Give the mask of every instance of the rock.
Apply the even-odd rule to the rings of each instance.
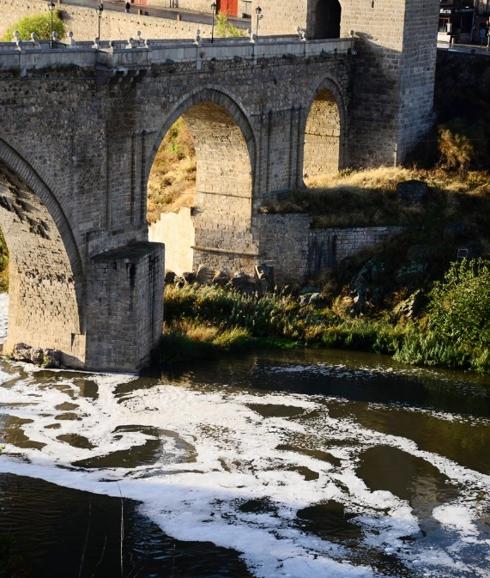
[[[61,365],[61,352],[51,349],[43,349],[43,357],[42,366],[46,368],[59,368]]]
[[[23,343],[18,343],[14,345],[11,355],[11,359],[18,361],[24,361],[31,362],[32,347],[29,346]]]
[[[218,286],[223,287],[230,281],[230,277],[228,273],[224,271],[220,271],[216,272],[212,280],[212,284]]]
[[[396,273],[396,279],[398,283],[401,283],[408,287],[415,287],[423,282],[428,267],[428,263],[423,263],[411,261],[402,266]]]
[[[255,272],[257,279],[261,281],[261,287],[265,286],[265,290],[271,290],[274,286],[274,268],[266,264],[261,264],[255,267]]]
[[[40,365],[39,366],[43,365],[44,355],[44,353],[42,349],[38,348],[32,348],[31,350],[30,361],[36,365]]]
[[[321,295],[318,291],[317,293],[310,294],[308,303],[311,305],[320,306],[323,304],[323,300]]]
[[[186,284],[191,284],[195,282],[196,281],[196,277],[195,273],[191,272],[185,272],[181,275],[184,280]]]
[[[466,224],[462,221],[455,221],[445,225],[444,230],[444,236],[452,238],[459,238],[464,236],[467,232],[467,228]]]
[[[202,285],[206,285],[211,283],[214,277],[214,272],[210,269],[204,265],[200,265],[197,270],[195,278],[196,282]]]
[[[165,275],[165,284],[174,284],[175,281],[177,277],[175,273],[171,271],[167,271]]]
[[[14,344],[13,352],[12,350],[11,358],[17,361],[29,362],[47,368],[57,368],[61,366],[61,352],[51,349],[34,348],[23,343]]]
[[[400,199],[408,204],[419,203],[424,201],[427,197],[429,191],[429,187],[425,182],[416,180],[408,180],[398,184],[396,190],[398,195]]]
[[[255,284],[244,272],[239,272],[234,275],[230,282],[231,287],[236,290],[241,292],[250,293],[254,292],[256,288]]]

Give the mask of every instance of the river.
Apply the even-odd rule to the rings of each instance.
[[[0,440],[4,447],[0,460],[0,547],[7,542],[14,575],[36,577],[188,577],[341,578],[386,576],[435,577],[490,577],[490,384],[487,378],[458,373],[407,368],[381,356],[326,351],[251,354],[177,369],[170,375],[129,376],[45,370],[6,361],[0,363]],[[7,298],[0,295],[0,331],[5,333]]]

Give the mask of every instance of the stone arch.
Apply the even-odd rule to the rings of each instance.
[[[10,253],[9,272],[9,329],[4,349],[8,354],[16,343],[24,343],[33,347],[58,349],[63,353],[66,363],[72,366],[83,365],[85,356],[83,320],[82,308],[84,291],[84,277],[82,263],[70,226],[57,199],[33,168],[8,144],[0,138],[0,224]]]
[[[311,36],[316,39],[340,38],[342,8],[339,0],[317,0],[314,4],[311,16],[312,20],[311,31]]]
[[[150,240],[165,242],[168,268],[180,272],[184,269],[196,268],[202,264],[214,269],[253,269],[250,257],[254,245],[251,232],[256,151],[254,133],[245,113],[234,98],[215,88],[204,88],[187,95],[175,106],[167,117],[152,150],[152,162],[165,135],[178,118],[183,118],[192,136],[196,153],[197,164],[195,197],[192,209],[180,212],[178,217],[163,215],[160,233],[154,236],[150,230]],[[182,246],[185,242],[189,248],[185,249],[184,266],[175,265],[173,246],[179,247],[178,259],[182,258]],[[173,239],[169,231],[172,227],[176,230]]]
[[[303,179],[307,182],[325,175],[336,173],[346,165],[345,151],[346,147],[347,119],[344,100],[340,88],[332,79],[326,78],[316,87],[304,120]]]

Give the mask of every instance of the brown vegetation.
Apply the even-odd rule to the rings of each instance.
[[[162,212],[171,212],[185,206],[189,207],[193,206],[195,195],[196,159],[194,146],[191,135],[181,117],[171,128],[163,140],[155,158],[148,184],[148,209],[147,218],[149,223],[157,222]]]

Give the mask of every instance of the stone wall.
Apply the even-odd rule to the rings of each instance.
[[[143,38],[153,38],[194,39],[199,29],[203,36],[210,36],[211,25],[183,20],[179,21],[174,18],[167,18],[139,15],[135,12],[128,14],[107,9],[103,12],[101,31],[101,38],[112,40],[134,38],[140,31]],[[92,40],[97,36],[98,24],[98,15],[94,9],[66,4],[60,4],[59,8],[68,31],[72,31],[76,40]],[[4,34],[5,30],[23,16],[47,12],[45,0],[0,0],[0,37]]]
[[[403,228],[391,226],[315,229],[311,228],[312,217],[305,214],[273,214],[271,215],[262,215],[257,219],[256,225],[261,242],[261,262],[273,267],[276,281],[281,283],[304,281],[315,278],[340,264],[344,259],[382,243],[401,232]]]
[[[356,128],[350,133],[351,165],[360,167],[366,165],[397,164],[403,161],[411,150],[430,128],[433,121],[433,103],[439,0],[374,0],[341,0],[341,38],[353,35],[357,38],[357,55],[351,88],[351,112],[352,126]],[[330,0],[284,0],[279,3],[274,0],[254,0],[254,8],[260,4],[264,15],[259,27],[263,34],[295,34],[298,26],[306,29],[309,36],[318,28],[315,18],[317,3]]]
[[[149,240],[152,242],[159,242],[165,244],[165,267],[166,271],[172,271],[180,275],[185,272],[194,271],[194,252],[193,248],[195,244],[195,228],[192,220],[190,208],[183,208],[176,212],[162,213],[159,220],[149,226]]]

